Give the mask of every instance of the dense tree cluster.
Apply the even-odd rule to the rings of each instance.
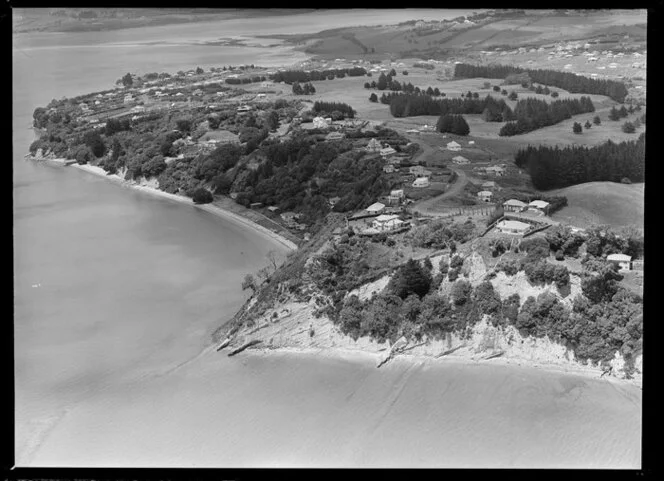
[[[388,96],[391,114],[395,117],[403,117],[425,115],[468,114],[483,114],[486,109],[493,111],[506,112],[512,112],[503,100],[497,100],[490,96],[487,96],[483,99],[469,97],[454,99],[435,99],[429,95],[395,94]],[[489,119],[494,121],[494,116]]]
[[[462,115],[448,114],[440,116],[437,122],[436,129],[438,132],[445,133],[451,133],[462,136],[466,136],[471,132],[468,124]]]
[[[505,124],[499,131],[499,136],[511,136],[525,133],[558,123],[562,121],[570,118],[574,115],[585,113],[594,112],[595,108],[590,98],[585,96],[578,99],[567,99],[548,102],[533,98],[522,99],[517,104],[514,110],[514,116],[516,121]]]
[[[346,118],[354,118],[356,111],[349,105],[344,103],[338,102],[332,102],[316,101],[313,106],[312,111],[316,113],[323,114],[330,114],[333,112],[339,112]]]
[[[619,182],[624,178],[628,178],[634,182],[643,182],[645,165],[645,134],[641,134],[637,140],[615,143],[610,140],[601,145],[592,147],[568,146],[564,148],[541,146],[536,147],[530,146],[524,149],[519,150],[515,156],[516,165],[529,171],[534,187],[544,190],[564,187],[577,184],[594,181],[606,181]]]
[[[475,225],[472,221],[468,221],[461,223],[453,223],[440,219],[436,219],[427,224],[413,228],[410,233],[411,242],[416,246],[437,249],[450,248],[456,243],[462,244],[470,240],[473,236]],[[450,267],[457,267],[455,264]]]
[[[302,85],[295,81],[292,85],[292,93],[296,95],[313,95],[316,91],[315,87],[309,82]]]
[[[532,82],[556,87],[574,93],[605,95],[617,102],[623,103],[628,94],[626,86],[621,82],[603,79],[593,79],[589,77],[577,75],[573,73],[553,70],[534,70],[505,65],[473,65],[463,63],[455,65],[455,78],[474,78],[478,77],[491,78],[505,78],[512,74],[527,73]]]
[[[313,81],[318,81],[327,79],[331,80],[335,78],[342,78],[347,75],[352,77],[357,76],[363,76],[367,74],[367,70],[362,67],[351,67],[353,68],[337,69],[315,70],[308,71],[300,70],[295,70],[279,71],[271,75],[270,74],[270,79],[276,82],[283,82],[287,84],[291,84],[295,82],[303,83]]]

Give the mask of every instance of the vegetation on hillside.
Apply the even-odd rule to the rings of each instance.
[[[519,100],[514,110],[515,122],[509,122],[502,127],[499,132],[499,136],[511,136],[526,133],[544,127],[555,124],[570,118],[574,115],[585,113],[594,112],[595,108],[590,98],[585,96],[578,99],[571,99],[557,100],[549,103],[545,101],[533,98],[528,98]]]

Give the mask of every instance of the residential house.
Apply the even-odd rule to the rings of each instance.
[[[382,147],[379,141],[378,142],[375,138],[371,138],[366,147],[366,151],[372,153],[379,153]]]
[[[267,210],[275,214],[277,214],[279,211],[280,210],[278,206],[269,206],[268,205]]]
[[[404,200],[405,196],[404,190],[403,189],[400,189],[396,190],[392,190],[388,196],[388,200],[390,204],[391,205],[395,204],[398,205]]]
[[[415,188],[423,188],[428,187],[430,186],[430,182],[428,177],[418,177],[413,181],[412,186]]]
[[[402,226],[402,224],[405,222],[400,219],[398,215],[378,215],[372,223],[372,227],[377,230],[382,232],[395,230]]]
[[[609,262],[614,263],[618,265],[620,271],[626,271],[631,270],[631,256],[623,254],[609,254],[606,259]]]
[[[252,107],[248,105],[242,105],[236,109],[238,113],[239,112],[248,112],[252,110]]]
[[[459,155],[452,158],[452,161],[456,164],[461,165],[465,165],[470,163],[470,161],[464,157]]]
[[[391,156],[391,155],[396,154],[396,150],[390,146],[387,146],[387,147],[380,149],[379,154],[380,152],[381,157],[385,158]]]
[[[416,176],[423,177],[427,176],[425,177],[431,176],[432,172],[419,165],[415,165],[417,166],[413,166],[409,167],[409,173]]]
[[[523,222],[511,220],[503,220],[497,223],[496,227],[501,233],[508,234],[522,235],[526,233],[531,226],[528,224]]]
[[[490,191],[479,191],[477,195],[479,199],[480,200],[487,203],[490,203],[492,199],[493,193]]]
[[[333,207],[339,202],[340,198],[341,197],[336,196],[329,199],[328,200],[328,204],[331,206],[329,207]]]
[[[542,214],[547,214],[548,212],[549,206],[550,204],[548,202],[540,200],[534,200],[528,204],[528,210],[534,212]]]
[[[488,181],[481,184],[481,188],[486,191],[491,191],[498,190],[501,188],[493,181]]]
[[[644,261],[643,259],[639,259],[637,260],[632,260],[631,265],[631,269],[634,270],[643,271],[644,267]]]
[[[325,139],[326,141],[339,140],[343,139],[345,136],[343,133],[334,131],[326,135]]]
[[[470,145],[474,145],[475,143],[475,141],[469,141],[468,144]]]
[[[301,214],[293,212],[285,212],[281,214],[280,215],[281,219],[285,222],[288,227],[297,227],[298,223],[297,222],[301,216]]]
[[[368,213],[373,214],[379,214],[383,212],[386,206],[380,202],[376,202],[365,209]]]
[[[460,151],[461,149],[461,145],[454,141],[450,141],[446,146],[448,150],[453,151]]]
[[[505,168],[498,166],[490,166],[485,169],[486,173],[492,175],[499,176],[503,176],[505,172]]]
[[[527,208],[527,204],[521,201],[514,199],[510,199],[503,203],[504,210],[508,212],[520,212]]]
[[[123,103],[129,103],[135,100],[132,95],[133,94],[127,94],[124,96],[124,100]]]
[[[323,129],[328,127],[328,125],[324,117],[318,116],[313,119],[313,127],[317,129]]]
[[[392,164],[387,164],[383,166],[383,171],[386,173],[394,173],[396,170],[394,165]]]

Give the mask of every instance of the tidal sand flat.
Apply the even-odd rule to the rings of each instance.
[[[360,354],[341,357],[285,353],[247,353],[231,358],[211,350],[182,368],[145,382],[127,383],[102,396],[81,403],[53,429],[33,459],[34,465],[71,466],[311,467],[570,468],[636,468],[640,467],[641,391],[630,385],[527,367],[417,361],[398,359],[378,371],[371,356]]]

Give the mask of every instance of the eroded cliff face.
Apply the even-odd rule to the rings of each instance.
[[[398,355],[421,356],[443,360],[453,358],[458,360],[479,361],[498,358],[501,362],[540,365],[573,371],[584,371],[598,376],[607,375],[622,379],[630,378],[640,384],[642,377],[642,355],[636,356],[633,371],[628,370],[624,359],[618,351],[609,364],[610,370],[593,363],[578,360],[571,349],[546,337],[540,338],[522,336],[514,326],[494,326],[487,315],[465,332],[450,333],[443,339],[410,340]],[[256,348],[272,349],[319,350],[323,353],[333,354],[342,351],[360,351],[376,355],[377,362],[385,358],[393,346],[388,342],[381,344],[364,337],[355,340],[344,334],[326,315],[317,315],[316,310],[332,301],[309,285],[310,296],[308,301],[303,301],[294,295],[282,297],[267,310],[229,336],[231,347],[237,347],[254,340],[262,341]],[[531,295],[535,297],[544,292],[551,292],[569,306],[576,295],[581,294],[580,279],[572,273],[570,286],[562,291],[554,285],[532,286],[522,271],[513,277],[500,273],[490,281],[502,298],[518,292],[522,303]],[[467,257],[464,263],[464,278],[475,286],[484,280],[487,269],[480,255],[474,253]],[[385,276],[347,293],[365,300],[383,291],[389,282],[390,276]],[[452,284],[445,279],[438,288],[440,293],[449,293]],[[250,313],[255,303],[250,299],[244,308]],[[435,270],[439,262],[440,255],[433,263]],[[403,338],[398,342],[405,343]]]

